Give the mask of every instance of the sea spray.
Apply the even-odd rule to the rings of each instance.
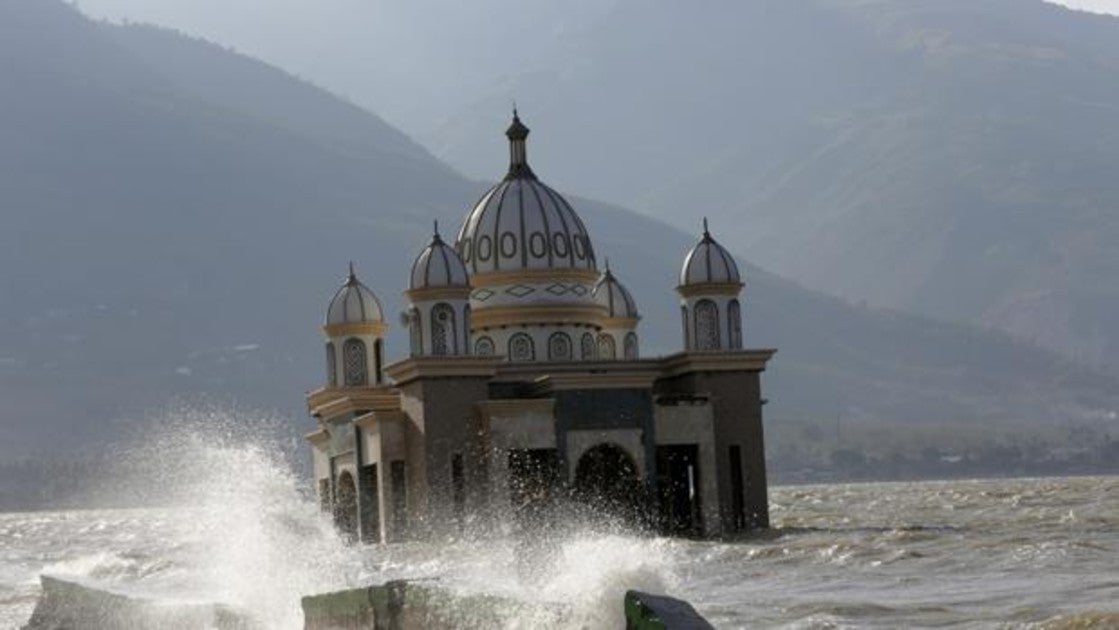
[[[248,611],[270,628],[297,627],[302,623],[298,599],[305,594],[354,585],[361,572],[361,553],[341,540],[330,523],[307,493],[307,482],[295,472],[291,442],[285,439],[284,420],[271,415],[207,406],[175,408],[156,418],[151,429],[124,448],[114,478],[106,481],[108,494],[129,494],[133,500],[164,506],[182,522],[167,528],[168,543],[174,545],[191,583],[188,591],[193,597],[226,603]]]
[[[590,627],[621,627],[625,624],[620,605],[627,590],[634,589],[656,594],[670,592],[676,585],[674,543],[667,539],[651,539],[619,535],[592,535],[576,537],[563,543],[557,560],[552,567],[552,578],[543,584],[539,591],[541,595],[555,598],[572,603],[577,616]]]
[[[629,587],[664,593],[673,587],[673,541],[634,535],[616,523],[590,528],[591,519],[573,509],[553,515],[557,522],[525,532],[512,525],[517,516],[502,509],[495,520],[477,522],[456,539],[384,545],[349,545],[339,536],[311,493],[311,482],[298,474],[301,452],[290,439],[289,421],[274,415],[211,405],[177,406],[153,417],[150,429],[119,449],[119,465],[103,485],[103,499],[114,506],[124,502],[158,505],[169,521],[149,524],[175,561],[148,578],[120,582],[150,594],[164,590],[178,598],[225,603],[249,612],[269,628],[295,628],[301,625],[300,596],[400,579],[434,578],[451,588],[474,593],[495,593],[525,602],[555,602],[568,608],[576,626],[599,627],[620,624],[622,595]],[[108,569],[119,558],[90,558],[85,561]],[[524,619],[524,627],[534,627],[534,619]]]

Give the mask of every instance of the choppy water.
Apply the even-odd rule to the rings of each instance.
[[[616,535],[574,534],[557,541],[536,579],[522,579],[517,570],[517,546],[497,536],[482,542],[354,548],[341,545],[313,503],[301,493],[302,483],[264,448],[192,443],[191,465],[165,480],[178,508],[0,514],[0,628],[19,627],[34,608],[39,573],[86,577],[134,592],[229,603],[250,610],[272,628],[300,628],[299,595],[402,577],[440,576],[453,586],[474,590],[492,590],[522,598],[575,602],[579,620],[591,627],[620,627],[620,597],[627,587],[639,587],[685,597],[719,628],[964,627],[1119,628],[1119,477],[818,485],[773,488],[771,499],[774,533],[761,539],[735,543],[685,541]]]

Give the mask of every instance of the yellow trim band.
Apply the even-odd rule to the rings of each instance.
[[[352,335],[371,335],[377,337],[382,337],[389,327],[383,322],[360,322],[353,323],[326,325],[322,327],[323,332],[329,337],[338,337]]]
[[[416,302],[443,299],[468,299],[471,292],[471,287],[428,287],[430,288],[412,289],[404,291],[404,295],[412,302]]]
[[[702,284],[682,285],[677,287],[677,292],[683,297],[691,297],[705,295],[722,295],[737,296],[745,285],[742,283],[700,283]]]

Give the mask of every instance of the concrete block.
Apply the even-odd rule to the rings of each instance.
[[[258,630],[259,626],[251,622],[248,616],[232,608],[215,604],[158,601],[112,592],[102,587],[45,576],[41,576],[42,593],[30,620],[23,630],[68,630],[78,628],[97,628],[101,630],[146,630],[152,628],[171,630]]]
[[[526,627],[566,627],[563,623],[566,611],[561,607],[529,603],[490,595],[462,594],[429,582],[392,581],[382,585],[323,594],[302,598],[306,630],[445,630],[479,628]]]
[[[626,624],[626,630],[714,630],[713,626],[702,617],[688,602],[667,596],[660,596],[631,590],[626,593],[624,601]]]

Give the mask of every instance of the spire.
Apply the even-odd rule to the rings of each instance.
[[[433,241],[440,241],[441,239],[440,235],[439,230],[438,220],[436,218],[433,222]]]
[[[708,219],[705,217],[703,217],[703,236],[706,238],[710,238],[710,234],[708,226]]]
[[[346,285],[353,285],[358,283],[357,278],[355,273],[355,269],[354,262],[351,260],[349,263],[349,270]]]
[[[527,162],[526,151],[526,140],[530,131],[528,127],[523,124],[519,117],[516,107],[514,105],[513,114],[513,121],[506,131],[506,135],[510,143],[510,166],[506,179],[524,178],[529,179],[535,179],[535,176]]]

